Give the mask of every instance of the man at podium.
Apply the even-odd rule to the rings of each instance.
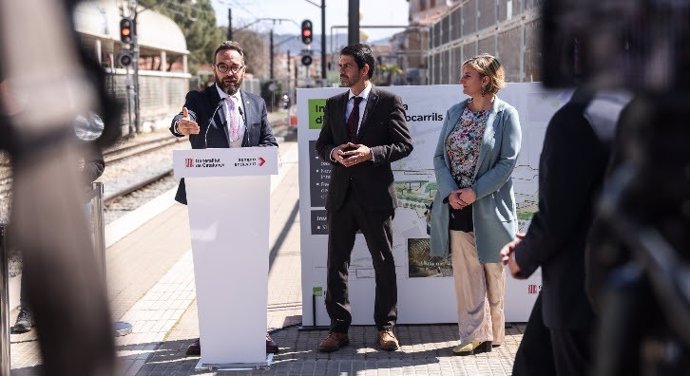
[[[267,110],[264,100],[258,96],[240,89],[246,69],[244,51],[238,42],[226,41],[219,45],[214,53],[213,68],[215,83],[201,91],[194,90],[187,93],[182,111],[173,118],[170,130],[176,137],[188,136],[193,149],[268,146],[278,146],[267,118]],[[175,199],[180,203],[187,204],[184,179],[181,179]],[[278,347],[267,333],[266,338],[266,352],[278,353]],[[200,354],[200,344],[198,339],[187,349],[187,355],[195,356]]]

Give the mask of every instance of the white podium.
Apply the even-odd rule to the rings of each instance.
[[[270,175],[278,173],[277,147],[253,147],[247,148],[178,150],[172,152],[175,177],[185,178],[194,267],[201,348],[201,357],[196,370],[217,370],[237,368],[259,368],[269,366],[272,356],[266,356],[265,342],[267,315],[267,283],[269,263]]]

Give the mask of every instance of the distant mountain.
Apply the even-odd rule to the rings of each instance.
[[[390,45],[390,38],[388,37],[384,38],[383,38],[376,40],[366,42],[371,45]]]
[[[301,40],[297,34],[274,34],[274,46],[276,53],[285,53],[289,50],[293,54],[299,53],[302,49],[306,49],[308,47],[302,43]],[[334,34],[332,40],[336,50],[338,50],[347,44],[347,34]],[[310,46],[314,54],[321,53],[321,35],[314,35],[314,38]],[[326,50],[328,54],[333,50],[331,47],[331,35],[326,35]]]

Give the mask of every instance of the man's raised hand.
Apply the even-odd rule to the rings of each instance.
[[[183,107],[182,116],[178,122],[178,133],[185,135],[195,134],[199,134],[200,128],[197,123],[190,118],[188,110],[186,107]]]

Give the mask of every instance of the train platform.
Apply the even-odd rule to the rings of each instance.
[[[132,324],[131,334],[116,338],[119,374],[131,376],[160,376],[233,374],[245,375],[510,375],[514,357],[524,329],[524,324],[508,324],[505,343],[491,352],[473,356],[453,357],[451,350],[457,343],[457,325],[399,325],[396,329],[401,342],[401,349],[394,352],[378,351],[375,346],[376,328],[367,326],[353,326],[350,331],[351,345],[328,355],[315,350],[327,331],[300,330],[301,318],[300,228],[297,142],[287,137],[281,143],[279,151],[281,164],[278,175],[272,177],[267,329],[281,348],[268,369],[227,372],[194,371],[200,358],[185,356],[186,348],[199,336],[190,238],[186,206],[174,202],[172,190],[108,226],[106,232],[106,269],[113,320]],[[11,336],[12,375],[21,376],[38,374],[41,360],[34,330],[28,333]]]

